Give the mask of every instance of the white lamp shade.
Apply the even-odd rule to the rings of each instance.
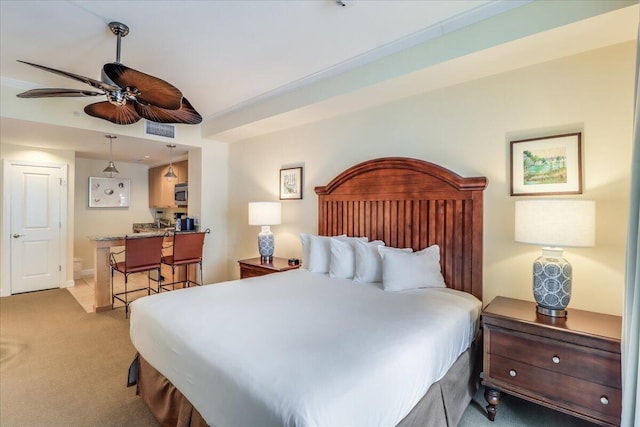
[[[591,200],[557,199],[535,199],[537,200],[515,201],[515,241],[524,243],[537,244],[543,246],[572,247],[587,247],[595,245],[595,202]]]
[[[276,225],[281,224],[281,203],[277,202],[253,202],[249,204],[249,225],[259,225],[257,226]]]

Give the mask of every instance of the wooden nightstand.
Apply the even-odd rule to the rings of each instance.
[[[270,263],[266,263],[262,262],[260,257],[237,261],[239,262],[241,279],[286,271],[299,268],[301,265],[289,265],[287,259],[274,257]]]
[[[502,391],[601,425],[616,426],[620,424],[621,410],[621,364],[620,351],[621,317],[573,309],[568,309],[567,318],[554,318],[535,313],[536,303],[497,296],[482,312],[482,322],[484,330],[484,382],[489,420],[494,420]]]

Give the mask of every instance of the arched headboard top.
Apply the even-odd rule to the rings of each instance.
[[[329,236],[344,234],[351,236],[365,236],[372,240],[383,240],[387,246],[418,250],[434,244],[440,247],[442,272],[448,287],[470,293],[482,299],[483,193],[488,181],[483,177],[464,178],[445,168],[423,160],[397,157],[388,157],[363,162],[347,169],[324,186],[317,186],[314,191],[319,195],[318,214],[318,234]]]
[[[400,173],[412,171],[418,176],[423,175],[422,178],[426,180],[425,185],[433,180],[437,181],[438,190],[442,190],[441,185],[447,184],[457,191],[483,191],[487,184],[486,177],[477,177],[465,178],[448,169],[430,162],[418,159],[399,157],[386,157],[366,161],[353,166],[339,174],[325,186],[318,186],[314,188],[317,195],[327,195],[339,190],[342,185],[346,183],[351,182],[359,176],[368,174],[396,176]],[[384,184],[383,181],[377,184]],[[416,187],[411,189],[415,191]]]

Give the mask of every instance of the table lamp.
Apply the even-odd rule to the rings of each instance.
[[[262,227],[261,231],[258,235],[258,248],[262,261],[271,263],[274,251],[274,236],[270,229],[270,225],[277,225],[281,223],[281,203],[277,202],[251,202],[249,205],[249,225],[257,225]]]
[[[571,297],[572,275],[572,266],[563,256],[563,247],[587,247],[595,245],[595,202],[590,200],[566,199],[535,199],[537,200],[515,201],[515,242],[543,245],[542,255],[533,262],[533,292],[537,305],[536,312],[553,317],[567,317],[566,308]]]

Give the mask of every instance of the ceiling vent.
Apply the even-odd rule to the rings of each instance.
[[[176,138],[176,126],[172,124],[159,123],[145,120],[145,135],[151,135],[174,139]]]

